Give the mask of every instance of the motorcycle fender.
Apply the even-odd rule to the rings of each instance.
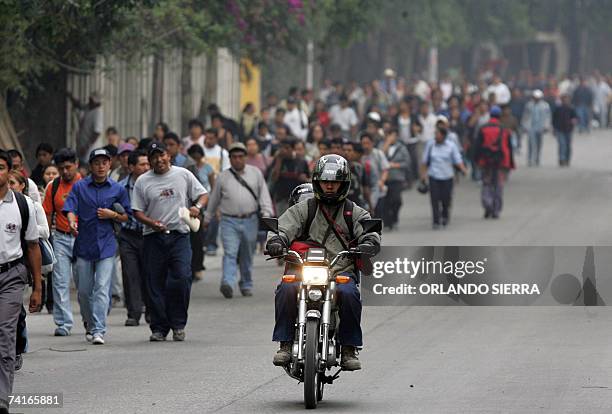
[[[321,313],[317,310],[308,310],[306,313],[306,319],[320,319],[321,317]]]

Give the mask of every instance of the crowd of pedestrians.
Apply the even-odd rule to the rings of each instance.
[[[237,121],[225,116],[214,103],[208,106],[206,118],[189,121],[187,136],[181,137],[164,122],[158,122],[149,138],[123,137],[115,127],[102,128],[101,115],[102,98],[94,92],[85,105],[70,97],[83,112],[76,148],[55,149],[43,142],[36,148],[36,163],[29,174],[22,154],[15,149],[0,153],[0,209],[6,209],[14,193],[25,194],[29,204],[31,225],[23,235],[24,247],[10,251],[7,238],[0,254],[0,271],[21,277],[14,262],[34,249],[32,240],[45,240],[52,245],[52,271],[32,280],[36,293],[31,309],[43,304],[53,316],[56,336],[70,336],[75,324],[70,299],[71,284],[75,285],[86,340],[99,346],[105,343],[106,317],[121,296],[127,312],[125,326],[139,326],[143,315],[151,330],[150,341],[164,341],[171,330],[175,341],[184,341],[192,282],[203,279],[205,255],[215,256],[219,239],[224,253],[219,290],[229,300],[237,290],[245,297],[253,295],[252,258],[266,234],[257,228],[260,216],[279,216],[288,208],[290,195],[297,186],[309,182],[314,165],[321,156],[335,154],[347,159],[352,173],[348,199],[383,220],[387,231],[398,227],[404,191],[414,189],[430,195],[434,230],[449,227],[453,187],[460,173],[481,184],[481,200],[486,220],[500,218],[503,202],[503,189],[527,138],[527,166],[539,167],[544,134],[552,131],[558,140],[559,166],[570,166],[573,128],[577,126],[579,133],[609,127],[611,98],[610,79],[598,74],[588,78],[542,78],[525,73],[505,80],[494,74],[484,74],[473,82],[444,79],[440,82],[408,81],[387,68],[382,79],[362,85],[326,81],[319,92],[292,87],[282,99],[270,92],[258,112],[254,103],[246,104]],[[24,328],[8,339],[17,343],[17,359],[11,357],[3,335],[0,343],[2,358],[9,358],[18,369],[28,340]],[[25,222],[15,225],[16,209],[1,223],[15,235]],[[25,326],[25,312],[0,308]],[[49,261],[41,243],[41,269]],[[0,286],[0,297],[4,298],[6,286]]]

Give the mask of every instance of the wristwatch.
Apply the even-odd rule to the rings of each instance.
[[[201,210],[203,206],[198,202],[193,205],[200,210]]]

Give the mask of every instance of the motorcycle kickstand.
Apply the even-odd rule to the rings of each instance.
[[[325,376],[324,379],[324,383],[327,384],[332,384],[334,380],[338,379],[341,371],[343,370],[340,367],[333,376]]]

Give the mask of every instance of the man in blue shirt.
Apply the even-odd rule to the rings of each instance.
[[[67,216],[71,230],[76,235],[74,250],[77,259],[76,266],[79,305],[83,318],[86,322],[92,336],[92,344],[103,345],[106,331],[106,320],[110,299],[110,287],[115,254],[117,247],[112,221],[126,222],[131,209],[126,189],[107,177],[111,164],[111,155],[105,148],[93,150],[89,157],[91,175],[75,184],[64,204],[63,211]],[[121,214],[112,210],[114,203],[119,203],[126,213]]]
[[[432,228],[435,230],[448,225],[450,219],[449,215],[452,197],[454,174],[454,167],[458,168],[464,175],[468,173],[463,161],[459,149],[453,140],[448,139],[448,131],[443,125],[436,126],[434,138],[427,141],[423,151],[421,163],[421,181],[424,183],[429,182],[429,188],[431,201],[433,221]]]

